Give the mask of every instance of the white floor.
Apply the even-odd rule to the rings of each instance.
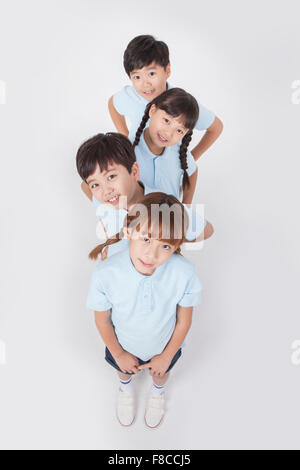
[[[299,405],[300,365],[292,365],[292,343],[300,338],[299,297],[299,137],[300,105],[292,104],[292,83],[299,79],[299,7],[297,1],[288,1],[282,6],[269,2],[193,2],[155,2],[146,14],[139,1],[131,1],[132,15],[125,2],[59,1],[16,1],[12,3],[1,2],[0,53],[1,57],[0,80],[6,84],[6,104],[0,104],[1,204],[0,256],[1,260],[0,341],[6,345],[6,364],[0,364],[0,448],[7,449],[197,449],[299,448]],[[118,383],[115,372],[103,360],[104,348],[93,321],[93,314],[85,309],[85,300],[93,264],[86,258],[96,241],[94,216],[89,202],[80,192],[80,180],[76,173],[75,154],[80,143],[93,134],[113,129],[106,107],[107,98],[128,82],[122,67],[122,52],[132,36],[151,33],[169,43],[173,68],[171,82],[189,90],[224,120],[224,136],[199,160],[199,178],[195,202],[205,202],[207,217],[215,226],[215,235],[199,253],[185,253],[197,266],[204,288],[203,304],[195,310],[193,323],[184,354],[174,369],[167,388],[167,411],[164,423],[156,430],[147,429],[143,422],[144,408],[151,381],[145,372],[135,379],[138,396],[138,418],[130,430],[120,427],[113,413]]]

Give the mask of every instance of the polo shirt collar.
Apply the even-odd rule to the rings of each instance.
[[[167,147],[165,147],[164,151],[161,155],[157,155],[151,152],[145,140],[144,135],[145,130],[144,130],[141,135],[140,140],[140,146],[141,144],[143,154],[147,154],[150,158],[155,159],[153,158],[163,157],[165,156],[167,149]]]

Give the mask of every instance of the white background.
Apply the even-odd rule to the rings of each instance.
[[[299,448],[299,400],[300,366],[291,365],[292,342],[300,338],[299,298],[299,139],[300,105],[292,104],[292,82],[300,79],[299,56],[299,2],[249,1],[153,1],[147,4],[141,1],[51,0],[1,0],[0,5],[0,79],[6,82],[6,104],[0,105],[1,199],[1,223],[0,242],[1,268],[0,339],[6,343],[6,365],[0,365],[0,447],[8,449],[182,449]],[[171,83],[190,91],[224,121],[224,131],[220,139],[199,161],[199,177],[195,201],[205,203],[207,217],[215,226],[215,234],[200,253],[187,252],[186,256],[195,262],[204,287],[203,304],[195,310],[194,320],[183,357],[175,367],[167,387],[167,413],[163,425],[155,431],[146,428],[143,422],[144,408],[151,381],[146,373],[137,377],[138,411],[136,423],[129,429],[122,428],[115,419],[114,409],[118,382],[116,374],[103,360],[104,348],[95,326],[92,313],[85,309],[86,294],[93,265],[86,256],[96,243],[95,220],[91,205],[80,191],[80,180],[76,172],[75,154],[82,141],[96,133],[114,130],[106,107],[108,98],[128,82],[122,63],[123,52],[128,42],[138,34],[152,34],[169,44],[172,68]]]

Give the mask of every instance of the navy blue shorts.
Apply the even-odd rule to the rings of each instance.
[[[105,353],[105,360],[113,367],[117,370],[121,372],[123,372],[122,371],[117,364],[107,347],[106,346]],[[181,347],[177,352],[173,358],[169,367],[166,372],[167,373],[171,370],[182,354]],[[143,365],[148,363],[151,361],[144,361],[139,358],[137,358],[139,362],[139,365]],[[130,375],[135,375],[128,372],[125,372],[125,374]]]

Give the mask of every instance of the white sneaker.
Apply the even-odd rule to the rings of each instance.
[[[148,427],[152,428],[156,428],[162,421],[164,414],[164,405],[165,401],[164,392],[157,396],[152,395],[150,395],[148,403],[145,414],[145,422]]]
[[[128,392],[124,392],[119,389],[117,401],[117,417],[121,425],[126,426],[130,426],[133,422],[135,418],[134,394],[135,393]]]

